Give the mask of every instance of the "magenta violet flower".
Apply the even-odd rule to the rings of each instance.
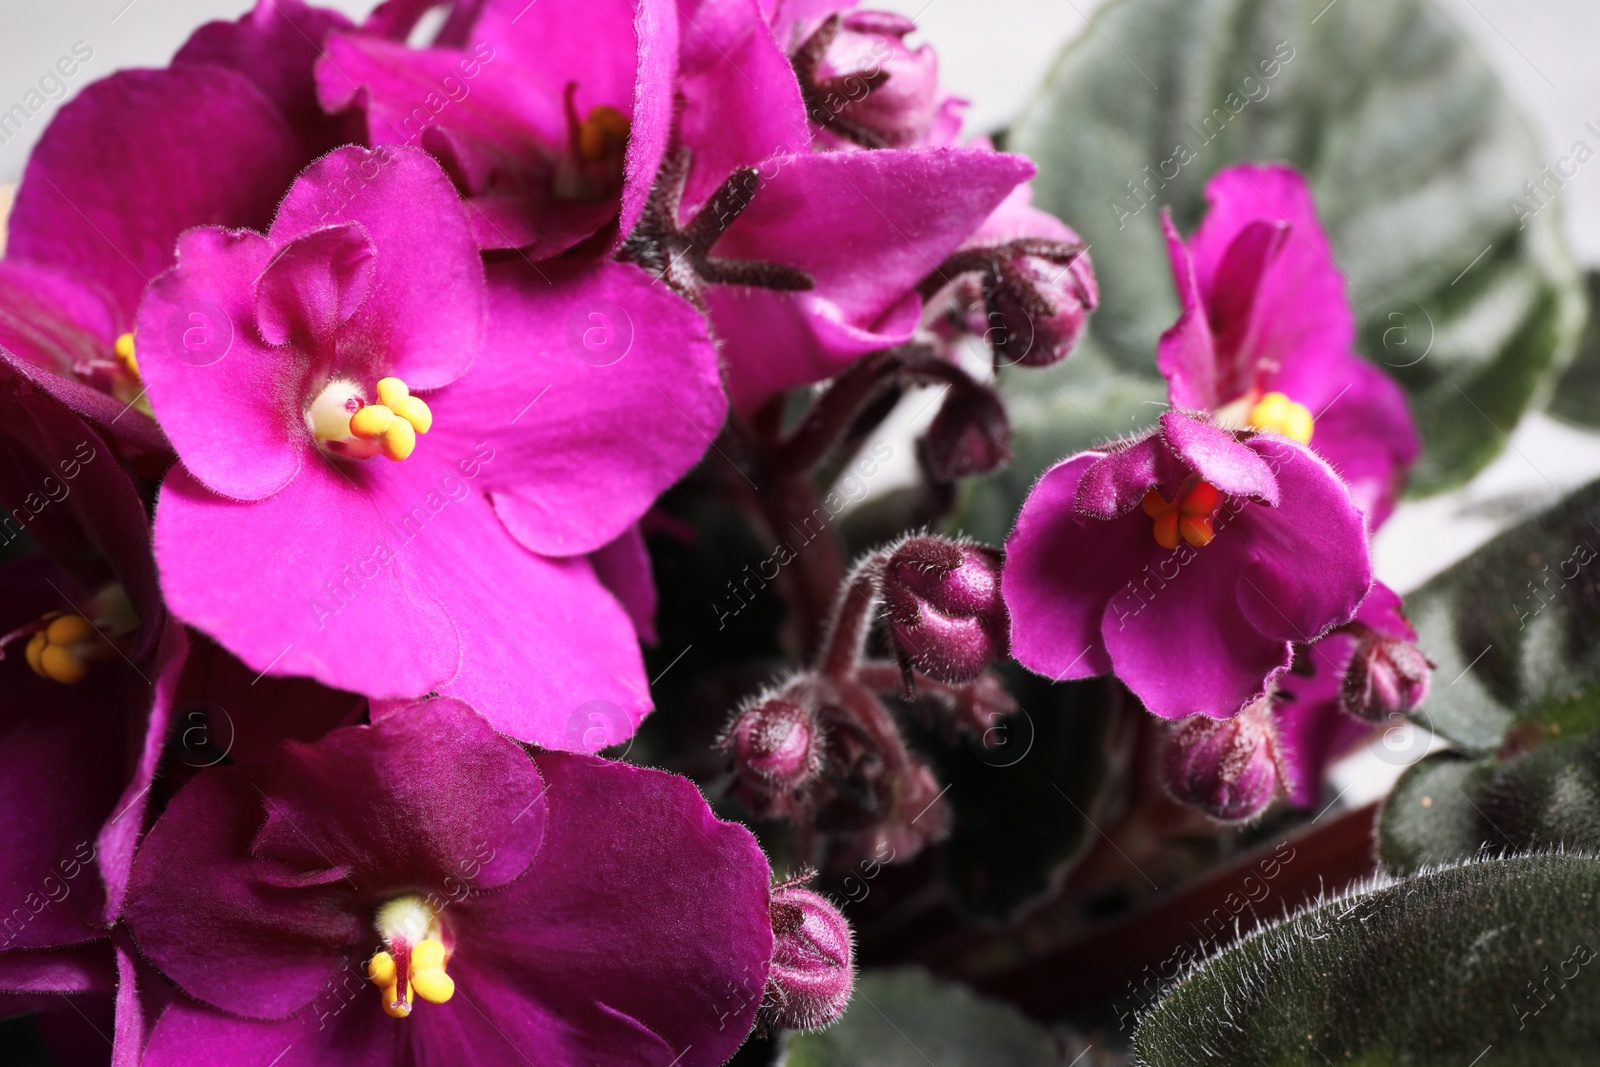
[[[610,226],[606,242],[615,244],[637,221],[667,145],[671,125],[678,22],[671,0],[542,0],[535,5],[509,0],[480,3],[470,22],[447,23],[451,44],[418,49],[365,32],[333,33],[316,74],[322,102],[330,112],[360,109],[371,145],[418,146],[439,156],[469,202],[475,235],[485,249],[524,248],[533,259],[556,255]]]
[[[484,273],[465,213],[439,164],[418,149],[344,149],[326,156],[295,182],[267,234],[202,227],[184,234],[176,267],[152,283],[139,319],[140,361],[153,409],[182,461],[162,485],[154,531],[163,590],[175,615],[216,639],[257,672],[304,675],[376,698],[413,697],[436,691],[470,699],[499,730],[548,746],[566,745],[568,716],[586,701],[607,700],[631,728],[650,707],[642,664],[629,618],[583,557],[623,535],[660,493],[697,460],[724,416],[714,354],[694,308],[634,268],[612,263],[531,265],[518,259]],[[195,357],[182,326],[198,307],[227,333]]]
[[[55,116],[29,159],[9,222],[6,258],[0,265],[0,348],[6,361],[128,444],[147,452],[167,450],[148,418],[131,338],[138,303],[148,281],[172,265],[178,234],[196,225],[265,226],[293,177],[323,146],[341,138],[338,129],[307,104],[315,42],[332,26],[348,24],[339,14],[310,8],[296,0],[265,0],[240,22],[202,26],[165,69],[121,71],[91,84]]]
[[[1165,213],[1162,219],[1183,313],[1160,339],[1158,361],[1175,408],[1212,412],[1228,424],[1276,430],[1313,447],[1345,479],[1374,529],[1386,519],[1421,446],[1402,391],[1386,374],[1354,353],[1355,327],[1344,278],[1335,265],[1305,178],[1288,166],[1240,164],[1218,173],[1206,187],[1209,211],[1186,245]]]
[[[1417,636],[1402,610],[1400,597],[1381,582],[1375,582],[1351,623],[1331,632],[1303,651],[1295,668],[1280,677],[1272,706],[1289,779],[1286,792],[1296,807],[1309,808],[1319,805],[1322,780],[1328,767],[1375,731],[1374,723],[1348,712],[1340,694],[1355,654],[1371,637],[1401,643],[1420,658],[1412,644]]]
[[[287,744],[277,771],[257,781],[246,767],[205,770],[173,799],[139,850],[125,916],[140,948],[183,993],[157,1021],[142,1061],[149,1067],[190,1063],[200,1049],[224,1063],[278,1055],[278,1066],[432,1062],[585,1064],[720,1064],[739,1046],[755,1019],[773,950],[766,859],[746,828],[716,820],[692,783],[673,775],[580,755],[528,755],[456,700],[441,698],[399,708],[374,725],[340,728],[313,744]]]
[[[1200,714],[1223,719],[1236,713],[1290,666],[1293,644],[1309,642],[1352,617],[1372,582],[1364,519],[1336,474],[1313,452],[1280,435],[1227,430],[1169,411],[1154,432],[1064,460],[1045,473],[1026,500],[1008,542],[1001,588],[1011,616],[1012,653],[1025,667],[1058,680],[1114,672],[1154,714],[1168,719]]]

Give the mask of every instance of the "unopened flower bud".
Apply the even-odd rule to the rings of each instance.
[[[991,662],[1007,655],[1009,618],[1000,591],[1001,558],[996,551],[984,546],[929,537],[914,537],[897,547],[885,563],[882,586],[890,634],[903,669],[913,668],[940,682],[962,683],[976,678]]]
[[[1432,664],[1412,642],[1371,632],[1358,641],[1342,683],[1341,700],[1344,708],[1353,715],[1373,721],[1383,721],[1391,715],[1408,713],[1420,705],[1429,691]]]
[[[1046,366],[1066,358],[1074,349],[1099,298],[1097,283],[1088,253],[1079,253],[1065,264],[1024,252],[1015,256],[998,274],[989,302],[990,323],[985,335],[995,351],[997,365]]]
[[[1003,403],[991,388],[974,382],[971,388],[951,391],[925,434],[925,455],[929,471],[938,480],[947,482],[987,473],[1010,462],[1012,458],[1012,433]]]
[[[1176,723],[1169,734],[1161,757],[1165,786],[1176,801],[1197,807],[1217,820],[1230,823],[1248,821],[1263,812],[1273,799],[1284,774],[1269,699],[1264,698],[1248,705],[1231,719],[1217,720],[1199,714]]]
[[[938,66],[935,51],[926,44],[913,50],[903,43],[903,38],[917,28],[915,22],[899,14],[878,11],[854,11],[844,15],[818,69],[817,91],[812,104],[813,118],[826,128],[842,118],[849,127],[869,132],[887,147],[906,146],[918,141],[932,125],[939,111]]]
[[[773,953],[760,1015],[764,1026],[808,1031],[829,1024],[843,1012],[851,996],[854,979],[852,931],[843,914],[822,896],[791,882],[774,887],[770,907],[774,939]]]
[[[731,753],[737,774],[740,797],[761,817],[787,812],[787,802],[817,775],[822,765],[821,748],[817,720],[810,710],[782,699],[767,699],[746,708],[736,716],[719,741],[719,747]]]

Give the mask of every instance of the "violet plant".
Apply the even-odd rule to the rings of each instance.
[[[1538,515],[1406,597],[1377,578],[1372,540],[1409,491],[1467,477],[1488,455],[1440,411],[1440,384],[1521,406],[1573,347],[1581,292],[1531,241],[1509,253],[1546,292],[1524,340],[1437,371],[1377,358],[1347,203],[1304,141],[1280,138],[1126,185],[1146,255],[1131,255],[1084,204],[1105,152],[1081,151],[1079,128],[1149,133],[1108,113],[1145,92],[1085,88],[1111,64],[1208,19],[1271,20],[1227,1],[1119,0],[1098,45],[1078,45],[1013,132],[976,134],[912,19],[835,0],[384,0],[361,22],[298,0],[262,0],[239,20],[202,25],[163,68],[117,72],[85,86],[42,131],[17,191],[0,271],[1,716],[0,990],[13,996],[0,1038],[47,1046],[57,1062],[169,1065],[900,1063],[1150,1063],[1451,1062],[1483,1040],[1509,1063],[1580,1063],[1600,1002],[1583,978],[1600,834],[1593,486]],[[1343,802],[1332,768],[1416,724],[1447,746],[1405,770],[1384,808]],[[1505,1014],[1471,1009],[1532,984],[1547,936],[1561,986]],[[1508,620],[1500,602],[1520,559],[1561,561]],[[1323,17],[1298,0],[1262,4],[1304,30]],[[1281,46],[1255,68],[1271,82],[1300,54]],[[874,484],[906,447],[911,485]],[[1352,36],[1377,17],[1344,7],[1331,25]],[[1289,81],[1317,97],[1312,45]],[[1423,0],[1404,0],[1420,35],[1439,30]]]

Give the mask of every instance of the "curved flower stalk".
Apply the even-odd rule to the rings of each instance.
[[[907,746],[883,696],[919,698],[951,732],[982,738],[1017,707],[986,669],[1005,654],[1006,620],[999,590],[998,554],[982,546],[916,535],[871,554],[857,564],[839,592],[829,630],[813,665],[751,699],[733,716],[717,746],[731,755],[736,793],[758,818],[790,818],[801,832],[801,857],[821,859],[829,839],[848,860],[862,854],[907,859],[948,832],[950,815],[930,766]],[[874,662],[866,657],[867,634],[882,609],[897,663]]]

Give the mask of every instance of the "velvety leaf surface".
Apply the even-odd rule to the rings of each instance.
[[[1329,1063],[1559,1067],[1593,1062],[1594,1036],[1600,1015],[1600,862],[1582,856],[1545,854],[1496,859],[1435,871],[1314,906],[1225,950],[1180,979],[1142,1020],[1134,1040],[1138,1063],[1150,1067],[1325,1065]]]

